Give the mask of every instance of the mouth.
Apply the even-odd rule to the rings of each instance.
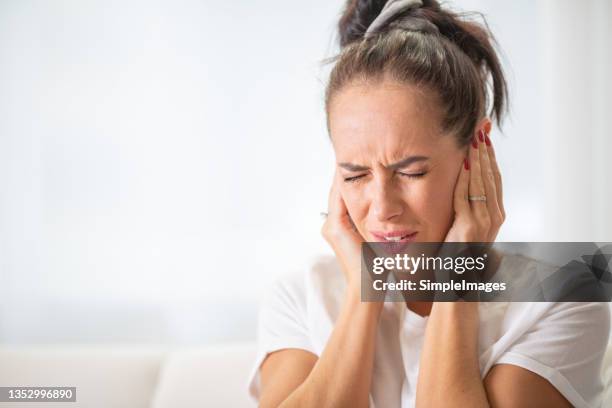
[[[404,231],[382,232],[373,232],[372,230],[371,234],[376,240],[376,242],[389,242],[394,243],[413,242],[416,238],[418,231]]]

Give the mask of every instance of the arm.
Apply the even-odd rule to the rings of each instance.
[[[318,361],[312,353],[296,350],[283,350],[270,355],[262,366],[262,394],[261,407],[290,406],[319,407],[344,406],[367,407],[369,403],[369,394],[374,356],[375,332],[382,305],[378,303],[363,303],[353,295],[348,294],[326,347]]]
[[[369,396],[374,358],[376,332],[379,318],[383,306],[382,302],[360,302],[361,244],[362,238],[352,225],[345,205],[340,194],[341,177],[337,172],[329,197],[329,214],[322,230],[323,235],[334,251],[347,281],[345,296],[339,315],[326,346],[319,359],[313,354],[302,350],[286,349],[270,354],[261,367],[262,391],[260,402],[262,407],[291,406],[316,407],[334,407],[338,406],[365,407],[369,406]]]
[[[501,364],[493,367],[489,372],[485,378],[484,383],[490,406],[495,407],[523,407],[527,408],[532,407],[548,407],[571,408],[572,406],[557,390],[556,388],[545,379],[538,375],[528,370],[517,366],[506,364]]]
[[[426,335],[417,391],[417,406],[445,407],[450,406],[490,407],[569,407],[573,406],[547,380],[528,370],[514,365],[502,364],[493,367],[483,381],[480,374],[477,345],[478,337],[478,304],[465,302],[447,303],[435,303],[432,309]]]
[[[426,332],[420,365],[416,404],[419,407],[436,407],[449,406],[450,401],[457,406],[482,407],[488,407],[488,402],[480,375],[477,346],[478,342],[478,304],[471,302],[437,302],[433,304]]]
[[[468,406],[473,407],[540,407],[544,406],[565,407],[571,406],[552,384],[543,378],[523,368],[511,365],[497,365],[491,370],[483,381],[480,374],[478,346],[479,323],[478,302],[434,302],[425,335],[420,367],[416,403],[418,407]],[[501,177],[490,140],[480,131],[480,143],[474,138],[473,148],[469,147],[469,165],[460,171],[454,197],[455,220],[446,237],[446,242],[494,242],[505,216],[503,205]],[[487,201],[469,201],[468,196],[486,195]]]

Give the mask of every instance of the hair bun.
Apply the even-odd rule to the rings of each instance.
[[[348,0],[339,22],[338,27],[340,42],[340,46],[344,47],[351,43],[359,40],[363,38],[368,28],[371,24],[381,12],[387,1],[385,0]]]
[[[494,39],[486,24],[480,24],[468,17],[475,15],[484,19],[480,13],[456,13],[450,10],[442,9],[437,0],[406,1],[404,9],[382,19],[381,24],[377,24],[369,31],[371,25],[383,11],[389,1],[398,2],[402,0],[347,0],[346,6],[338,24],[339,37],[341,49],[363,39],[373,37],[397,29],[439,34],[435,37],[453,44],[470,59],[483,78],[490,75],[492,82],[492,108],[491,115],[500,120],[507,104],[507,87],[500,63],[494,48]],[[392,5],[386,8],[391,9]]]
[[[405,31],[416,31],[425,32],[433,34],[440,34],[437,26],[425,18],[415,16],[413,11],[423,6],[423,0],[388,0],[381,12],[371,24],[366,31],[364,37],[369,38],[389,29],[401,29]]]

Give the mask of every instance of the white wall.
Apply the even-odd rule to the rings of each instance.
[[[540,28],[540,51],[543,57],[541,66],[543,121],[547,127],[543,135],[550,152],[545,158],[545,178],[548,182],[546,198],[550,213],[546,220],[547,229],[555,232],[559,240],[587,241],[591,240],[612,241],[612,171],[610,167],[612,156],[612,126],[609,121],[612,110],[612,20],[612,3],[606,0],[595,0],[577,3],[565,0],[559,1],[547,0],[539,3],[539,13],[543,16]]]
[[[194,1],[6,0],[0,3],[0,341],[7,343],[129,341],[162,342],[202,342],[253,338],[257,301],[276,275],[300,269],[311,255],[328,250],[319,233],[334,158],[325,131],[322,103],[325,72],[319,61],[333,54],[334,24],[343,1]],[[484,11],[503,49],[512,87],[513,111],[502,135],[494,133],[504,174],[508,220],[499,238],[508,241],[568,240],[610,240],[612,186],[606,173],[611,141],[606,112],[610,113],[610,6],[604,1],[584,1],[579,8],[567,1],[462,1],[457,6]]]

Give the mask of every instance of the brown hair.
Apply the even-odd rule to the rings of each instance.
[[[432,92],[437,96],[443,113],[442,128],[455,134],[461,146],[469,143],[479,119],[485,115],[490,103],[490,117],[500,125],[507,106],[507,86],[500,63],[493,46],[494,40],[487,26],[467,19],[467,14],[461,15],[442,9],[436,0],[423,0],[423,5],[399,14],[366,38],[365,33],[372,22],[380,13],[387,0],[348,0],[338,26],[341,51],[333,60],[334,64],[327,87],[325,100],[327,113],[332,96],[346,85],[356,80],[381,80],[387,77],[402,83],[416,85]],[[402,20],[413,22],[408,30]],[[487,95],[490,88],[491,102]],[[424,24],[414,24],[415,20]]]

